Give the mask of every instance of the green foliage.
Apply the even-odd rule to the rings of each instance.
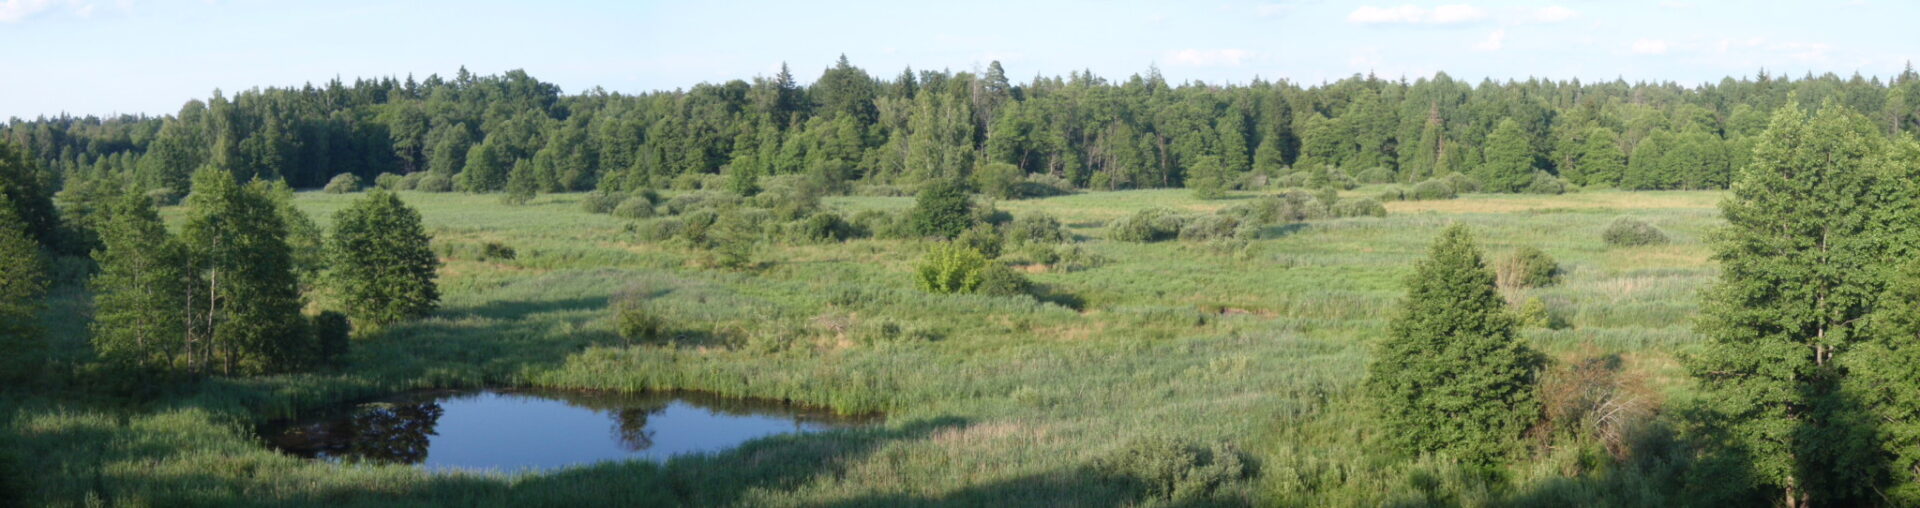
[[[1024,183],[1026,175],[1020,168],[1012,164],[1001,162],[993,162],[983,166],[972,175],[975,186],[984,194],[999,199],[1017,199],[1024,196],[1021,192],[1020,186]]]
[[[975,293],[992,296],[1020,296],[1032,294],[1033,284],[1023,275],[1003,263],[989,261],[985,266],[981,268],[978,277],[978,284],[971,290]]]
[[[933,244],[916,268],[915,273],[917,286],[924,291],[935,293],[972,293],[981,285],[983,272],[990,262],[982,253],[957,242],[941,242]]]
[[[1058,219],[1044,212],[1035,212],[1018,216],[1015,220],[1010,223],[1005,232],[1007,241],[1014,244],[1039,243],[1051,244],[1064,242],[1070,239],[1070,235]]]
[[[343,361],[349,351],[352,327],[348,315],[333,311],[323,311],[313,317],[309,325],[318,346],[318,359],[321,364],[336,365]]]
[[[998,258],[1005,242],[1003,236],[990,224],[979,224],[966,230],[952,240],[955,243],[966,246],[980,253],[989,259]]]
[[[1108,239],[1117,241],[1143,243],[1161,241],[1176,238],[1184,226],[1184,221],[1180,216],[1171,210],[1163,208],[1146,208],[1115,221],[1108,226]]]
[[[1508,289],[1535,288],[1548,286],[1556,283],[1561,268],[1552,257],[1536,247],[1522,246],[1501,260],[1496,270],[1497,286]]]
[[[618,302],[614,313],[615,328],[620,337],[631,343],[651,344],[665,341],[668,337],[668,330],[665,322],[659,314],[648,306],[644,301],[636,299],[628,299]]]
[[[500,242],[489,241],[482,244],[479,260],[513,260],[517,258],[517,253],[515,249]]]
[[[93,347],[102,360],[131,369],[164,370],[186,367],[186,352],[189,324],[182,316],[187,310],[188,289],[191,276],[185,247],[169,233],[149,200],[142,196],[129,195],[113,207],[101,232],[103,248],[92,253],[99,270],[90,283],[94,296],[95,315],[91,327]]]
[[[39,300],[47,287],[46,263],[39,249],[28,233],[28,224],[16,213],[9,198],[0,193],[0,351],[6,351],[5,360],[0,360],[0,380],[11,384],[33,380],[42,366],[39,362],[42,345],[41,329],[36,323],[43,306]]]
[[[1456,189],[1446,182],[1438,180],[1427,180],[1416,184],[1409,193],[1408,197],[1413,200],[1438,200],[1453,199],[1457,196]]]
[[[1250,473],[1238,449],[1229,444],[1219,443],[1207,449],[1200,449],[1185,441],[1173,437],[1153,436],[1135,439],[1113,455],[1100,459],[1096,467],[1104,473],[1127,480],[1137,485],[1149,498],[1175,502],[1192,502],[1209,498],[1223,485],[1239,481]]]
[[[964,185],[956,181],[943,180],[928,184],[917,196],[915,205],[909,213],[909,220],[915,233],[921,236],[950,239],[958,235],[973,225],[973,205]]]
[[[643,219],[652,217],[656,214],[654,203],[648,198],[644,196],[630,196],[619,202],[617,206],[612,208],[611,213],[616,217],[631,219]]]
[[[818,212],[808,217],[800,223],[798,237],[806,241],[817,242],[842,242],[859,236],[859,231],[857,227],[841,218],[839,214],[828,212]]]
[[[1637,218],[1624,216],[1616,219],[1603,231],[1602,238],[1606,245],[1614,247],[1628,247],[1665,244],[1668,240],[1665,233],[1651,224]]]
[[[338,194],[357,192],[361,189],[361,181],[359,177],[351,173],[342,173],[329,180],[323,189],[323,192]]]
[[[1408,281],[1408,296],[1391,323],[1389,336],[1377,344],[1365,384],[1391,440],[1414,453],[1440,452],[1471,463],[1492,463],[1516,447],[1519,435],[1539,417],[1539,406],[1534,394],[1534,376],[1540,359],[1515,332],[1515,319],[1495,289],[1495,276],[1482,264],[1481,255],[1465,226],[1455,225],[1444,230]]]
[[[341,304],[355,320],[375,326],[382,326],[425,315],[438,306],[439,294],[436,279],[440,262],[430,248],[431,238],[426,232],[418,212],[404,203],[394,193],[376,190],[335,214],[327,248],[334,261],[330,279]]]
[[[1721,264],[1720,278],[1703,296],[1700,328],[1707,345],[1685,364],[1701,386],[1699,430],[1716,435],[1711,459],[1742,462],[1754,484],[1790,505],[1879,503],[1887,476],[1886,458],[1874,443],[1884,436],[1861,394],[1847,391],[1852,374],[1839,366],[1892,360],[1884,357],[1849,359],[1862,351],[1900,354],[1896,348],[1863,346],[1874,342],[1868,319],[1881,307],[1897,266],[1886,260],[1910,258],[1916,244],[1915,159],[1884,150],[1869,121],[1830,103],[1809,119],[1794,105],[1779,110],[1756,144],[1752,162],[1720,207],[1729,225],[1714,241],[1715,257]],[[1868,376],[1883,380],[1907,377],[1881,370]]]
[[[1217,157],[1202,157],[1190,166],[1186,181],[1186,186],[1193,191],[1195,197],[1202,199],[1217,199],[1225,197],[1227,184],[1227,169]]]
[[[1534,165],[1535,159],[1527,133],[1511,118],[1501,119],[1497,127],[1487,137],[1485,152],[1486,162],[1475,171],[1475,177],[1491,192],[1519,192],[1529,184],[1535,171]]]
[[[306,320],[298,313],[303,306],[292,248],[287,244],[288,229],[269,187],[260,183],[241,186],[227,172],[208,167],[195,173],[181,237],[188,250],[191,265],[201,272],[201,293],[210,295],[211,302],[200,300],[192,303],[201,338],[188,347],[198,351],[187,355],[200,364],[189,368],[195,371],[216,367],[222,373],[256,374],[299,370],[310,363],[316,350],[306,330]]]
[[[443,193],[453,191],[453,180],[445,175],[435,173],[423,175],[414,185],[413,189],[422,192]]]
[[[381,173],[374,178],[374,186],[380,189],[392,191],[401,190],[412,190],[409,188],[405,189],[401,188],[404,177],[393,173]]]
[[[1543,171],[1536,171],[1528,185],[1519,191],[1530,194],[1562,194],[1568,191],[1568,182]]]
[[[1384,205],[1376,199],[1363,197],[1351,199],[1340,200],[1331,207],[1329,213],[1335,217],[1383,217],[1387,215],[1387,211]]]
[[[624,195],[603,190],[599,190],[589,193],[581,198],[581,207],[583,211],[593,214],[606,214],[611,212],[626,199]]]

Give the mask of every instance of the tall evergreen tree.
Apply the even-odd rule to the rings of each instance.
[[[439,260],[430,247],[430,236],[426,233],[419,214],[391,192],[376,190],[335,214],[333,232],[329,239],[329,250],[334,260],[331,280],[348,314],[359,322],[380,326],[423,315],[435,309],[439,299],[436,281]]]
[[[186,254],[182,245],[168,231],[147,197],[130,193],[114,204],[100,233],[103,248],[92,253],[100,271],[89,282],[95,296],[95,314],[92,326],[93,344],[101,359],[126,366],[157,370],[187,367],[179,363],[186,355],[187,321],[182,317],[189,289]]]
[[[1484,151],[1485,163],[1474,172],[1474,176],[1480,180],[1486,190],[1493,192],[1517,192],[1531,182],[1534,171],[1534,157],[1529,136],[1514,119],[1508,118],[1501,121],[1492,133],[1488,135]]]
[[[41,297],[47,286],[46,264],[41,251],[29,234],[29,223],[20,218],[6,194],[0,194],[0,380],[9,384],[22,383],[33,379],[39,371],[39,360],[44,346],[38,324],[42,308]]]
[[[1443,231],[1408,280],[1408,296],[1391,322],[1389,336],[1376,346],[1365,385],[1393,439],[1415,453],[1442,452],[1470,462],[1488,463],[1502,455],[1539,416],[1540,407],[1533,390],[1539,358],[1515,332],[1516,321],[1495,288],[1495,275],[1487,268],[1465,225],[1455,225]]]
[[[1723,437],[1725,455],[1741,461],[1761,487],[1772,491],[1790,507],[1816,502],[1850,504],[1874,502],[1880,472],[1873,455],[1862,452],[1873,430],[1860,428],[1856,401],[1840,389],[1847,372],[1837,360],[1853,353],[1869,334],[1863,328],[1884,293],[1894,260],[1912,256],[1916,221],[1911,170],[1895,173],[1888,164],[1869,163],[1880,150],[1869,121],[1829,103],[1810,119],[1792,103],[1777,112],[1755,147],[1752,163],[1741,174],[1721,207],[1728,224],[1714,246],[1721,277],[1704,295],[1700,331],[1707,337],[1705,349],[1686,363],[1702,389],[1702,431]]]

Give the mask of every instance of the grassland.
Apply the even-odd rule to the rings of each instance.
[[[1690,328],[1698,289],[1715,275],[1701,238],[1719,223],[1716,192],[1598,192],[1555,196],[1468,195],[1456,200],[1390,203],[1388,217],[1335,219],[1270,227],[1244,249],[1223,250],[1192,243],[1135,244],[1105,241],[1102,223],[1149,206],[1206,212],[1250,197],[1198,202],[1182,189],[1091,193],[996,204],[1015,215],[1041,210],[1060,218],[1105,265],[1075,272],[1034,271],[1032,279],[1079,301],[1071,307],[1018,298],[922,294],[907,276],[924,245],[899,239],[769,246],[758,253],[765,268],[745,273],[700,269],[684,248],[636,241],[625,220],[582,212],[576,195],[544,195],[525,206],[503,206],[497,196],[403,193],[421,211],[443,256],[443,309],[433,317],[359,336],[347,367],[332,372],[242,380],[216,379],[162,391],[135,405],[78,388],[99,375],[84,369],[84,295],[70,288],[59,294],[49,318],[61,380],[37,396],[2,399],[29,504],[544,505],[845,505],[950,504],[1099,505],[1158,503],[1094,466],[1138,437],[1159,435],[1238,446],[1256,466],[1249,479],[1224,485],[1209,501],[1233,504],[1550,504],[1597,500],[1659,504],[1656,481],[1605,472],[1570,447],[1544,447],[1493,482],[1460,477],[1445,465],[1404,457],[1369,445],[1374,430],[1355,399],[1371,340],[1382,335],[1405,277],[1442,225],[1469,223],[1493,257],[1527,244],[1557,257],[1566,272],[1561,284],[1511,295],[1539,299],[1567,326],[1525,330],[1532,344],[1559,359],[1611,356],[1667,399],[1688,393],[1674,358],[1698,340]],[[314,463],[275,453],[255,437],[255,425],[336,402],[414,388],[506,385],[629,390],[691,389],[887,414],[882,426],[767,439],[727,452],[652,463],[598,464],[549,473],[427,473],[408,467]],[[648,298],[680,339],[669,345],[629,345],[613,333],[609,302],[624,295]],[[1600,240],[1602,228],[1623,214],[1648,220],[1674,238],[1667,245],[1609,249]],[[301,193],[296,204],[323,224],[355,195]],[[905,209],[911,198],[830,198],[828,206],[847,211]],[[515,260],[476,258],[485,241],[512,246]]]

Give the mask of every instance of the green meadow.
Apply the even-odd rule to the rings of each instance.
[[[1388,215],[1268,225],[1246,244],[1109,242],[1104,224],[1146,207],[1207,212],[1255,198],[1251,191],[1202,202],[1183,189],[1083,193],[992,204],[1016,217],[1041,211],[1059,218],[1099,263],[1073,271],[1033,263],[1020,266],[1048,298],[929,294],[917,289],[911,275],[928,242],[880,239],[797,244],[769,237],[753,253],[755,268],[736,271],[703,268],[697,253],[675,244],[640,241],[632,221],[581,210],[582,194],[540,195],[524,206],[503,205],[498,195],[400,193],[421,212],[442,258],[442,308],[431,317],[357,334],[344,367],[307,374],[202,381],[157,389],[138,404],[80,389],[89,381],[86,294],[71,282],[57,289],[48,319],[57,383],[36,397],[0,399],[12,442],[0,447],[17,466],[28,505],[719,505],[784,506],[940,504],[967,505],[1661,505],[1670,480],[1656,449],[1595,431],[1541,432],[1511,465],[1488,475],[1386,449],[1359,393],[1372,342],[1383,336],[1414,265],[1443,226],[1468,224],[1491,262],[1522,246],[1538,247],[1559,261],[1563,274],[1555,286],[1507,291],[1509,301],[1544,303],[1547,326],[1528,326],[1523,337],[1561,365],[1605,364],[1615,383],[1632,384],[1641,427],[1658,427],[1663,407],[1690,395],[1690,383],[1675,360],[1701,340],[1692,327],[1700,289],[1717,274],[1703,239],[1719,224],[1719,193],[1592,191],[1562,195],[1469,194],[1453,200],[1388,202]],[[405,466],[331,464],[282,455],[257,437],[260,426],[334,404],[415,389],[513,386],[608,390],[696,390],[729,396],[777,399],[886,418],[877,426],[761,439],[725,452],[650,462],[601,463],[551,472],[432,473]],[[1102,466],[1144,438],[1168,437],[1244,456],[1246,470],[1198,497],[1157,496]],[[624,298],[643,299],[663,318],[670,341],[632,344],[616,334],[611,303]],[[1601,231],[1622,215],[1646,220],[1672,238],[1662,246],[1608,247]],[[305,192],[295,204],[322,225],[358,195]],[[825,204],[848,215],[864,210],[905,211],[914,198],[834,197]],[[512,259],[482,254],[489,242],[514,249]],[[1364,187],[1346,195],[1375,196],[1380,189]]]

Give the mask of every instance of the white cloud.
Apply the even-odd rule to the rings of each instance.
[[[1669,43],[1663,40],[1642,38],[1632,43],[1631,50],[1633,53],[1654,55],[1665,54],[1669,49]]]
[[[1502,49],[1506,33],[1506,29],[1496,29],[1490,33],[1486,39],[1473,45],[1473,49],[1481,51],[1497,51]]]
[[[1172,64],[1199,67],[1241,66],[1253,53],[1243,49],[1184,49],[1165,53],[1167,58]]]
[[[1457,24],[1478,21],[1486,17],[1486,11],[1474,6],[1461,4],[1442,5],[1429,9],[1409,4],[1395,7],[1362,6],[1351,12],[1347,18],[1349,22],[1364,24]]]
[[[1565,21],[1578,17],[1579,13],[1569,8],[1561,6],[1549,6],[1535,9],[1524,9],[1522,17],[1526,22],[1541,23],[1553,23]]]
[[[0,23],[12,23],[19,22],[47,11],[57,6],[63,6],[74,14],[83,17],[90,17],[95,9],[94,3],[80,0],[0,0]]]

